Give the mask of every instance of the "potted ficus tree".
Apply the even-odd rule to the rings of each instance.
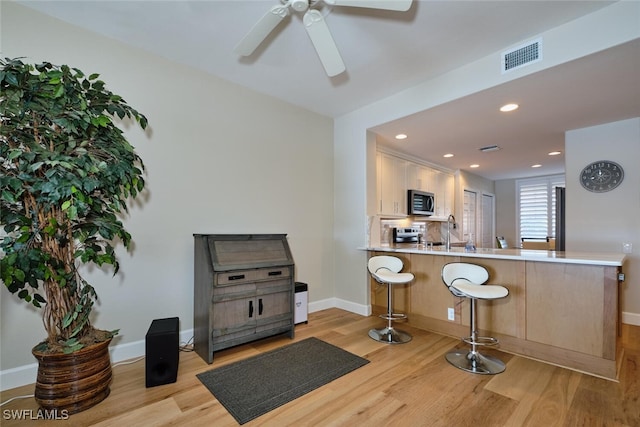
[[[147,120],[119,96],[110,92],[96,74],[86,75],[77,68],[53,65],[47,62],[35,65],[8,58],[0,61],[0,193],[1,211],[0,276],[8,291],[27,303],[42,309],[46,339],[31,350],[39,363],[35,397],[42,409],[78,412],[96,404],[108,396],[111,373],[108,346],[116,331],[97,330],[91,323],[91,312],[97,297],[96,291],[81,275],[81,266],[88,263],[111,266],[115,275],[119,269],[115,249],[119,244],[129,249],[131,238],[120,218],[127,210],[127,203],[144,189],[143,163],[115,122],[124,127],[134,123],[146,129]]]

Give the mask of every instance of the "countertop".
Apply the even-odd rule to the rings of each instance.
[[[435,246],[432,248],[427,248],[421,244],[399,244],[394,246],[363,247],[358,249],[370,251],[420,254],[427,255],[458,256],[462,256],[470,258],[484,258],[518,260],[544,262],[550,262],[570,264],[598,265],[609,266],[622,266],[626,255],[622,253],[608,252],[551,251],[543,250],[519,249],[505,249],[479,248],[474,252],[466,252],[464,248],[454,247],[447,251],[444,246]]]

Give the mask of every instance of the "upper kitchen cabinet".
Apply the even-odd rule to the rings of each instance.
[[[447,219],[448,215],[453,213],[454,204],[455,184],[454,173],[405,159],[383,151],[377,151],[376,156],[377,214],[384,217],[407,217],[407,190],[411,189],[432,192],[435,196],[435,204],[434,215],[428,219],[442,221]]]
[[[433,178],[434,172],[431,168],[415,163],[408,162],[407,167],[407,189],[414,189],[431,192],[434,192]]]
[[[407,161],[378,151],[376,159],[377,161],[377,186],[378,208],[378,214],[384,216],[389,216],[394,217],[407,215],[407,192],[406,171]]]
[[[435,205],[434,214],[432,219],[442,219],[446,220],[449,215],[453,213],[454,209],[455,181],[454,175],[447,172],[434,170],[433,173],[432,182],[433,186],[431,190],[435,195]]]

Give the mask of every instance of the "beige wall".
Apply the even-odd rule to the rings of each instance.
[[[115,345],[124,352],[133,343],[141,343],[152,319],[179,316],[182,332],[193,327],[193,233],[287,233],[296,265],[297,280],[309,283],[309,297],[312,302],[333,298],[333,125],[330,119],[68,25],[10,2],[2,2],[2,56],[26,56],[29,62],[45,60],[77,66],[86,73],[98,72],[112,91],[121,95],[134,107],[148,116],[150,126],[148,136],[139,131],[127,131],[129,137],[146,164],[148,189],[142,201],[134,206],[125,221],[134,241],[132,254],[122,253],[120,273],[116,276],[94,269],[87,275],[100,295],[95,324],[104,329],[121,329]],[[2,288],[0,322],[0,368],[2,372],[35,362],[29,350],[45,336],[39,314]],[[1,387],[8,387],[4,375]]]
[[[122,351],[142,340],[152,318],[179,315],[182,330],[192,328],[192,232],[288,232],[295,259],[298,279],[309,283],[311,302],[331,301],[355,312],[366,312],[369,302],[366,252],[358,249],[365,243],[367,216],[367,174],[371,172],[372,138],[367,129],[627,41],[640,36],[636,18],[640,7],[635,2],[620,2],[589,16],[545,33],[545,60],[503,76],[498,69],[500,51],[337,119],[333,127],[331,120],[206,75],[60,23],[9,2],[2,2],[2,54],[69,63],[90,72],[100,72],[112,90],[124,96],[131,104],[150,117],[151,134],[129,133],[148,167],[149,190],[143,205],[134,207],[126,221],[135,240],[133,254],[123,254],[121,272],[115,279],[97,270],[90,275],[101,295],[97,319],[98,327],[123,329],[117,344]],[[5,291],[0,293],[0,369],[3,374],[2,388],[6,387],[4,371],[32,363],[30,347],[44,335],[37,312],[17,303]],[[505,47],[521,41],[505,39]]]
[[[366,252],[357,249],[365,244],[367,200],[362,197],[367,191],[366,180],[373,167],[362,160],[371,149],[368,145],[367,130],[383,124],[507,82],[639,38],[640,28],[637,24],[640,17],[640,2],[617,2],[596,12],[543,33],[545,48],[544,60],[503,75],[499,72],[500,51],[487,56],[389,97],[338,118],[335,122],[334,149],[337,159],[335,164],[335,212],[336,296],[360,306],[370,304],[367,291]],[[498,182],[496,192],[498,199],[505,186]],[[505,40],[505,47],[521,42],[520,40]],[[515,226],[515,217],[505,218]],[[345,160],[354,159],[354,163]]]
[[[459,182],[460,191],[464,191],[465,189],[474,190],[480,193],[494,194],[495,190],[494,185],[494,181],[489,180],[480,176],[464,171],[460,171],[458,176]],[[456,202],[458,201],[456,198]]]
[[[597,251],[612,252],[622,252],[622,242],[633,243],[633,253],[628,255],[623,270],[626,275],[626,281],[621,286],[621,304],[623,322],[640,325],[640,229],[640,173],[637,169],[637,165],[640,161],[640,119],[636,118],[567,132],[565,137],[566,199],[566,250],[593,252]],[[579,174],[586,165],[594,161],[602,159],[616,161],[625,168],[625,179],[619,187],[610,192],[598,194],[589,192],[583,189],[579,181]],[[509,244],[514,244],[516,233],[516,191],[515,180],[496,181],[496,196],[498,201],[497,224],[497,234],[506,236]]]
[[[566,155],[567,221],[566,250],[622,252],[622,242],[633,243],[633,252],[628,254],[623,270],[626,275],[626,281],[621,285],[623,321],[640,325],[640,167],[640,117],[622,121],[567,132],[565,145]],[[584,190],[579,181],[579,173],[587,164],[598,160],[609,160],[617,162],[624,168],[625,176],[619,187],[607,193],[594,193]]]

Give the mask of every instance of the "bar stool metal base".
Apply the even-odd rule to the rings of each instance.
[[[380,342],[392,344],[397,344],[406,343],[412,340],[412,336],[409,334],[403,331],[388,327],[379,330],[375,329],[371,329],[368,334],[370,338]]]
[[[492,375],[501,373],[506,369],[506,365],[500,360],[494,357],[483,355],[477,352],[457,350],[446,353],[446,359],[449,363],[458,368],[465,371],[478,374]]]

